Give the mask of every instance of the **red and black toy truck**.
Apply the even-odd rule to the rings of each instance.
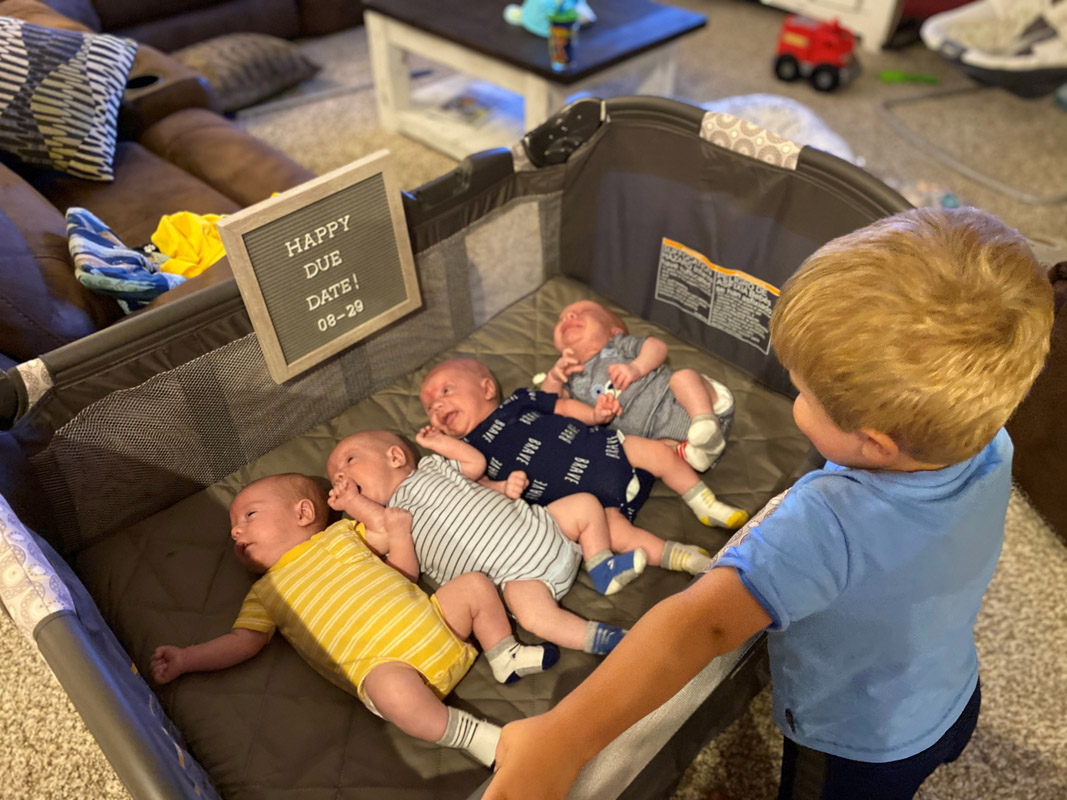
[[[778,39],[774,69],[777,78],[786,81],[793,81],[801,77],[807,77],[817,91],[829,92],[852,79],[859,70],[859,65],[854,55],[855,35],[836,21],[825,22],[794,14],[787,16],[783,24]]]

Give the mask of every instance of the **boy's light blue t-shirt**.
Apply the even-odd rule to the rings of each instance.
[[[1012,443],[1004,429],[976,457],[940,470],[914,473],[865,471],[832,464],[801,478],[785,495],[777,498],[727,545],[715,566],[731,566],[774,621],[768,630],[775,720],[785,735],[803,746],[854,760],[882,763],[912,756],[936,742],[958,718],[976,686],[979,668],[972,630],[984,592],[992,576],[1002,546],[1005,516],[1010,494]]]

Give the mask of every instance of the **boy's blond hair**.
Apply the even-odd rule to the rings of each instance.
[[[830,242],[810,256],[784,286],[771,320],[771,341],[782,364],[801,378],[835,424],[848,433],[867,427],[891,436],[904,452],[923,463],[953,464],[977,454],[1003,426],[1040,371],[1048,351],[1053,311],[1052,289],[1024,238],[991,215],[973,208],[950,210],[927,208],[900,213]]]

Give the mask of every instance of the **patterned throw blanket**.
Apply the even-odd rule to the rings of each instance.
[[[66,218],[69,247],[75,264],[75,276],[88,289],[114,297],[125,313],[129,314],[143,307],[160,294],[184,282],[185,278],[180,275],[160,271],[160,264],[167,261],[169,257],[157,252],[149,253],[127,247],[106,225],[90,212],[83,208],[73,207],[67,210]]]

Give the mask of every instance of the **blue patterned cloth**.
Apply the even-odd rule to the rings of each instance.
[[[182,283],[185,279],[179,275],[159,271],[159,264],[168,258],[159,254],[161,261],[157,262],[144,252],[127,247],[103,222],[85,208],[72,207],[67,210],[66,217],[69,248],[75,264],[75,277],[85,286],[94,291],[113,297],[127,314],[142,308],[160,294]]]

